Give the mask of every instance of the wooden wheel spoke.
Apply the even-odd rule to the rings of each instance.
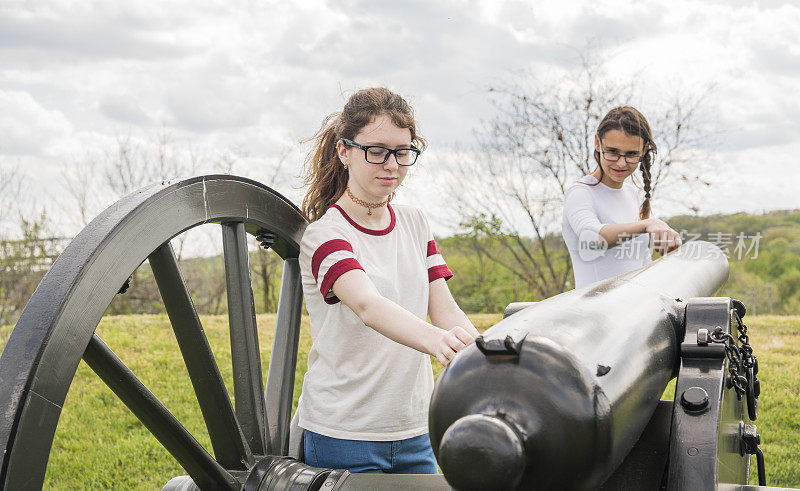
[[[284,264],[274,337],[269,366],[266,395],[269,426],[269,443],[271,452],[278,455],[286,455],[288,451],[288,442],[295,373],[295,366],[298,349],[302,299],[302,286],[298,259],[294,258],[285,260]]]
[[[89,366],[111,389],[155,437],[173,456],[189,474],[197,485],[204,489],[238,489],[239,485],[234,477],[208,453],[155,396],[95,333],[91,339],[83,355],[83,359]]]
[[[251,449],[244,437],[214,357],[171,246],[168,241],[149,255],[149,261],[193,385],[217,459],[227,468],[242,469],[253,464],[253,458]]]
[[[269,451],[266,442],[267,415],[261,370],[261,363],[254,304],[244,223],[235,222],[222,224],[230,333],[232,362],[234,375],[234,393],[236,414],[241,425],[246,438],[254,453],[265,454]]]

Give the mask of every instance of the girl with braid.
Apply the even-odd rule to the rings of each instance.
[[[601,121],[596,132],[594,157],[598,164],[593,172],[581,178],[566,191],[562,221],[562,233],[571,257],[576,288],[637,269],[651,262],[651,248],[664,254],[681,246],[680,236],[662,220],[650,216],[651,166],[657,150],[648,122],[638,110],[628,105],[612,109]],[[626,179],[640,169],[643,184],[644,198],[640,205],[638,189]]]
[[[445,281],[452,275],[436,245],[425,217],[417,207],[389,204],[394,194],[426,144],[417,129],[412,110],[403,98],[385,88],[362,89],[351,96],[341,112],[329,116],[314,139],[314,146],[307,162],[307,191],[302,208],[310,222],[301,241],[300,265],[304,295],[309,316],[312,339],[297,420],[304,433],[305,461],[314,467],[346,469],[352,472],[436,474],[437,467],[428,435],[428,406],[433,386],[431,355],[445,365],[479,333],[455,302]]]

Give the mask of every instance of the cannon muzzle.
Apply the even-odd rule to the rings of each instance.
[[[679,345],[683,338],[683,300],[712,295],[728,277],[728,262],[718,247],[706,242],[692,242],[647,267],[541,301],[502,320],[456,356],[438,378],[430,404],[429,423],[432,444],[447,481],[457,490],[520,489],[591,489],[599,487],[627,455],[651,417],[669,380],[676,375],[679,364]]]

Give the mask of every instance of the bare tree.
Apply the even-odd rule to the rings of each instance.
[[[161,128],[156,135],[153,144],[143,145],[135,140],[129,135],[118,135],[116,149],[106,154],[104,170],[104,183],[118,196],[123,196],[140,188],[153,183],[195,173],[203,158],[194,148],[190,148],[188,152],[182,152],[175,147],[171,132],[165,128]]]
[[[560,236],[560,218],[565,190],[580,176],[590,173],[595,167],[593,137],[600,120],[611,107],[631,103],[636,92],[636,85],[605,76],[603,66],[589,61],[604,57],[583,55],[577,70],[552,83],[542,83],[530,75],[517,78],[507,85],[489,88],[489,94],[498,114],[475,133],[476,148],[456,150],[449,160],[456,163],[444,177],[443,185],[449,190],[448,207],[460,217],[463,236],[477,253],[489,259],[526,283],[533,298],[545,298],[571,287],[571,266],[566,248]],[[644,111],[651,121],[659,152],[653,171],[651,194],[657,199],[662,188],[677,180],[691,184],[705,182],[700,178],[703,167],[688,162],[697,156],[696,142],[704,135],[694,120],[706,92],[699,92],[696,97],[684,97],[670,102],[664,107],[649,107]]]
[[[68,198],[72,203],[77,215],[77,225],[85,228],[101,208],[103,190],[100,185],[100,180],[98,176],[98,162],[95,156],[87,153],[82,159],[74,159],[68,167],[61,170],[61,182],[66,192]],[[69,209],[69,203],[64,207]]]
[[[19,209],[19,198],[22,193],[24,179],[18,167],[4,167],[0,166],[0,237],[5,238],[10,228],[14,227],[13,220],[18,215]]]
[[[244,160],[258,164],[259,180],[274,188],[286,184],[285,165],[293,149],[287,145],[277,156],[251,156],[241,147],[231,147],[212,154],[195,146],[191,141],[178,145],[169,129],[161,128],[152,138],[140,138],[129,135],[118,135],[114,146],[103,152],[89,153],[73,162],[62,174],[62,182],[74,213],[83,227],[106,206],[115,200],[140,188],[155,183],[195,174],[199,171],[229,173]],[[221,313],[225,307],[225,277],[214,256],[221,252],[221,239],[217,228],[201,226],[177,237],[172,241],[178,258],[182,265],[187,283],[196,296],[198,311],[205,313]],[[263,250],[252,240],[250,244],[254,288],[263,301],[263,310],[274,311],[277,305],[277,292],[274,285],[279,282],[281,262],[274,252]],[[158,306],[160,297],[150,279],[151,274],[146,267],[134,272],[129,292],[117,298],[110,308],[111,313],[149,312]]]
[[[151,140],[138,140],[129,135],[117,135],[115,147],[101,152],[88,152],[79,158],[73,158],[69,166],[61,171],[61,182],[66,194],[68,203],[63,204],[66,209],[73,208],[79,226],[86,226],[103,208],[117,199],[147,185],[195,173],[204,157],[190,145],[187,150],[181,149],[174,144],[171,132],[165,128],[161,128]]]

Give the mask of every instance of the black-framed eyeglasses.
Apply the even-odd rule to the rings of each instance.
[[[603,147],[602,139],[599,139],[601,149],[601,153],[603,157],[608,161],[614,163],[618,161],[622,157],[624,157],[626,163],[630,165],[634,164],[638,164],[642,159],[644,155],[622,155],[618,153],[614,152],[605,151]]]
[[[415,147],[391,149],[382,146],[370,145],[362,145],[348,139],[341,138],[341,141],[345,144],[352,147],[358,148],[364,151],[366,161],[373,164],[382,164],[388,161],[389,158],[393,153],[399,166],[410,166],[415,163],[421,151]]]

